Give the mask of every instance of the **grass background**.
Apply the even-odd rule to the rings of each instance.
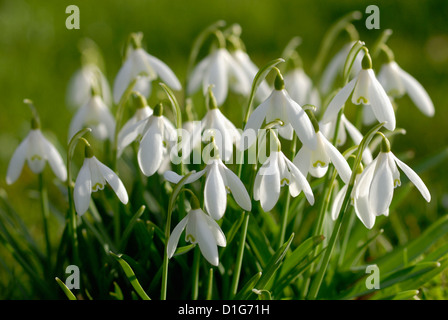
[[[126,1],[108,0],[84,1],[46,0],[1,0],[0,8],[0,188],[6,192],[12,204],[24,218],[40,242],[41,214],[35,209],[39,202],[36,195],[37,179],[29,170],[25,170],[20,180],[11,186],[6,186],[5,177],[8,163],[16,147],[29,131],[30,110],[22,101],[26,98],[33,100],[40,114],[42,126],[45,133],[59,142],[61,150],[66,150],[67,131],[73,112],[65,104],[67,84],[71,76],[80,67],[79,41],[85,37],[93,39],[102,51],[106,75],[111,85],[121,65],[121,49],[129,33],[140,31],[144,33],[144,43],[149,53],[164,60],[183,82],[188,56],[194,39],[203,28],[220,19],[229,23],[239,23],[243,29],[242,38],[252,59],[260,66],[280,56],[284,47],[293,36],[300,36],[303,41],[299,49],[307,72],[316,55],[325,31],[336,19],[353,10],[364,12],[367,5],[376,4],[380,9],[380,30],[367,30],[364,23],[366,15],[354,24],[368,47],[384,29],[389,28],[394,32],[388,43],[394,52],[398,63],[424,85],[433,100],[437,112],[433,118],[424,117],[406,96],[398,100],[397,126],[407,130],[407,134],[396,138],[393,148],[395,153],[406,153],[409,165],[414,168],[427,157],[447,147],[448,133],[446,126],[448,115],[446,91],[448,87],[448,2],[441,0],[419,1],[366,1],[216,0]],[[399,208],[408,239],[415,237],[432,221],[446,212],[448,205],[447,181],[448,175],[443,164],[422,173],[422,177],[430,189],[433,199],[428,206],[415,190]],[[65,28],[66,6],[76,4],[80,10],[80,30],[69,30]],[[59,189],[50,189],[51,200],[64,209]],[[53,217],[52,225],[58,227],[59,223]],[[336,46],[347,39],[342,36]],[[53,240],[59,239],[59,235],[56,231]]]

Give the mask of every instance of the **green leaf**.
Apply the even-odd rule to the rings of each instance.
[[[445,215],[431,225],[417,238],[405,245],[400,247],[376,260],[370,264],[377,264],[381,271],[385,273],[388,273],[404,266],[403,256],[406,250],[406,252],[409,262],[411,262],[419,257],[423,254],[440,239],[448,233],[448,216]]]
[[[261,277],[262,276],[262,272],[257,272],[253,277],[249,279],[246,283],[235,296],[234,299],[237,300],[246,300],[249,296],[253,288],[254,290],[255,286]]]
[[[271,258],[269,262],[264,269],[262,275],[257,283],[255,287],[259,290],[265,290],[273,276],[278,269],[280,267],[294,237],[294,233],[292,233],[288,241],[283,244],[276,252]]]
[[[135,225],[137,220],[140,218],[144,211],[146,207],[144,205],[140,207],[140,208],[134,215],[131,219],[124,231],[122,235],[120,245],[119,244],[120,251],[123,251],[126,245],[128,238],[132,231]]]
[[[143,299],[144,300],[151,300],[141,286],[134,272],[127,262],[121,258],[121,254],[117,255],[112,252],[110,252],[110,256],[111,255],[118,261],[122,268],[125,273],[126,276],[135,290],[139,297]]]
[[[181,255],[186,253],[188,252],[196,246],[196,244],[192,244],[188,245],[179,247],[178,246],[173,256]]]
[[[280,271],[280,277],[284,276],[288,273],[303,260],[306,256],[312,252],[314,248],[320,244],[324,240],[324,236],[318,235],[320,236],[314,236],[307,239],[300,244],[285,260]]]
[[[252,292],[258,296],[258,300],[272,300],[272,298],[271,294],[268,290],[264,290],[252,289]]]
[[[355,59],[359,52],[365,44],[365,43],[361,41],[357,41],[352,47],[346,59],[346,61],[344,65],[343,75],[343,79],[348,79],[348,77],[351,71]]]
[[[55,279],[65,294],[69,300],[77,300],[76,296],[75,296],[65,284],[65,283],[61,281],[57,276]]]
[[[114,297],[118,300],[123,300],[124,298],[122,291],[118,284],[114,281],[113,283],[114,287],[114,291],[109,293],[112,297]]]

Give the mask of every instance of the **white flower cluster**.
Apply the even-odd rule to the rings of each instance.
[[[142,173],[148,177],[158,173],[171,183],[177,183],[184,177],[170,169],[170,155],[179,149],[178,140],[182,136],[182,162],[188,160],[194,149],[206,142],[210,142],[203,169],[190,175],[184,183],[191,184],[205,176],[203,191],[204,210],[197,203],[174,229],[169,239],[167,251],[170,258],[174,255],[181,233],[186,230],[185,240],[198,245],[205,258],[214,266],[219,263],[217,246],[226,246],[226,238],[217,221],[224,217],[227,207],[227,194],[231,194],[242,210],[252,211],[252,199],[258,201],[264,211],[271,211],[278,202],[282,186],[289,185],[289,195],[296,198],[302,191],[309,204],[316,202],[307,176],[320,178],[327,174],[329,165],[333,165],[345,185],[336,197],[332,210],[333,219],[337,218],[353,172],[339,147],[345,145],[347,133],[358,146],[364,137],[341,111],[350,97],[353,104],[364,105],[385,128],[392,131],[397,127],[393,99],[407,93],[425,115],[434,115],[434,107],[427,93],[417,81],[392,61],[382,67],[377,79],[368,50],[364,47],[355,58],[349,80],[335,95],[326,108],[319,104],[334,85],[336,76],[340,73],[353,43],[347,44],[334,58],[323,73],[321,88],[315,86],[300,64],[296,65],[283,76],[278,68],[271,68],[277,72],[273,87],[265,79],[255,82],[258,69],[241,45],[226,46],[226,34],[218,29],[214,32],[218,41],[201,61],[197,62],[187,76],[185,95],[190,98],[200,90],[206,98],[208,109],[196,131],[176,127],[163,113],[163,105],[159,104],[152,108],[147,103],[154,79],[159,79],[174,91],[182,90],[181,84],[173,71],[162,61],[146,52],[141,46],[141,35],[132,37],[122,66],[116,76],[112,90],[98,67],[89,64],[75,74],[69,90],[71,102],[78,107],[69,128],[69,141],[84,127],[91,127],[93,137],[101,141],[108,140],[117,145],[115,157],[119,158],[134,140],[138,144],[137,161]],[[400,185],[399,167],[416,186],[426,200],[430,202],[430,193],[416,173],[394,155],[384,136],[384,147],[374,160],[368,147],[362,155],[365,170],[357,174],[351,198],[357,215],[367,228],[373,227],[376,216],[387,215],[395,187]],[[26,161],[33,172],[41,173],[47,160],[57,177],[63,181],[67,180],[67,170],[60,155],[40,131],[39,126],[34,123],[31,132],[14,153],[7,172],[7,181],[9,185],[18,178]],[[103,189],[108,182],[122,203],[128,203],[128,194],[118,175],[95,157],[90,145],[86,145],[85,160],[79,171],[74,188],[74,203],[79,216],[89,209],[91,193]],[[233,159],[234,152],[252,151],[256,141],[267,153],[264,157],[257,153],[260,164],[253,181],[252,198],[240,177],[225,164]],[[239,129],[225,116],[220,108],[227,100],[230,91],[237,95],[247,97],[253,94],[258,104],[250,114],[244,127]],[[112,103],[119,104],[128,88],[133,83],[131,104],[136,107],[135,113],[120,129],[111,111]],[[289,159],[282,150],[281,138],[295,145],[297,137],[301,147],[294,157]],[[317,116],[307,104],[313,104],[316,110],[323,111],[320,123],[316,120]]]

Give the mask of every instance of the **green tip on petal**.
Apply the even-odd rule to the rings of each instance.
[[[155,107],[153,112],[154,116],[161,117],[163,114],[163,107],[162,103],[158,103]]]
[[[191,200],[190,202],[192,211],[193,210],[201,209],[199,208],[201,207],[198,199],[198,198],[192,194]]]
[[[208,109],[217,109],[218,107],[217,102],[212,90],[213,85],[210,85],[208,89],[207,104]]]
[[[83,139],[85,143],[85,157],[88,158],[92,158],[94,155],[93,149],[92,148],[88,142],[86,141],[88,140]]]
[[[40,129],[40,122],[38,118],[37,117],[33,117],[31,120],[31,129],[34,130]]]
[[[136,49],[141,48],[141,43],[143,35],[140,31],[139,33],[132,33],[130,36],[130,42],[133,48]]]
[[[364,70],[368,69],[372,69],[372,60],[369,53],[367,49],[365,49],[365,54],[362,60],[362,67]]]
[[[319,132],[319,124],[312,110],[313,109],[307,108],[305,111],[311,121],[311,122],[316,133]]]
[[[389,140],[383,135],[382,134],[382,139],[383,137],[381,144],[381,152],[386,153],[390,152],[391,150],[391,148]]]
[[[283,77],[279,71],[278,70],[274,83],[275,90],[277,90],[279,91],[284,89],[285,87],[285,85]]]
[[[131,97],[133,106],[135,106],[136,109],[141,109],[146,107],[147,106],[147,102],[145,97],[141,94],[138,92],[133,92]]]

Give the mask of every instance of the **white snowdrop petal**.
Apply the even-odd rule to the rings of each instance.
[[[204,219],[207,223],[213,235],[217,245],[221,247],[225,247],[226,245],[226,238],[224,233],[221,229],[217,222],[208,215],[204,213],[203,215]]]
[[[251,211],[252,207],[250,197],[244,185],[241,181],[236,174],[229,169],[224,167],[224,171],[227,183],[235,200],[240,207],[247,211]]]
[[[331,210],[331,217],[334,222],[338,217],[347,191],[347,189],[348,185],[346,183],[339,191],[333,200],[333,204]]]
[[[279,198],[280,190],[280,172],[278,166],[278,156],[276,152],[272,152],[271,155],[265,163],[260,169],[262,175],[259,187],[259,196],[260,202],[262,207],[265,212],[271,211],[276,204]]]
[[[376,78],[372,69],[368,69],[371,81],[369,89],[370,91],[370,105],[375,116],[379,122],[386,122],[384,127],[391,131],[395,129],[396,124],[395,113],[390,99]]]
[[[355,211],[358,217],[365,226],[366,228],[371,229],[374,225],[376,217],[372,212],[372,210],[370,206],[368,197],[367,195],[363,195],[363,196],[356,199],[355,202]]]
[[[408,94],[411,99],[420,110],[426,115],[430,117],[434,115],[435,111],[433,103],[427,92],[421,84],[413,77],[408,73],[399,67],[400,75],[401,80],[402,80]]]
[[[324,113],[322,120],[323,123],[327,123],[336,118],[343,105],[345,104],[348,98],[352,92],[355,86],[357,78],[354,78],[348,83],[336,94],[327,107]]]
[[[286,108],[287,118],[300,140],[312,150],[316,149],[317,145],[317,139],[316,134],[310,119],[308,117],[305,112],[295,101],[291,99],[285,91],[282,92],[285,94],[286,104]],[[286,119],[282,120],[286,121]]]
[[[82,215],[88,210],[90,203],[91,191],[92,193],[91,178],[89,163],[90,159],[85,159],[83,165],[80,170],[77,177],[74,188],[74,193],[73,193],[76,212],[80,215]]]
[[[26,137],[19,145],[14,152],[14,153],[9,163],[7,171],[6,180],[7,184],[11,184],[15,182],[19,177],[22,171],[26,158],[28,146],[28,137]]]
[[[160,123],[161,119],[151,119],[153,120],[148,130],[144,135],[140,143],[140,147],[137,154],[138,160],[139,165],[142,171],[146,176],[150,176],[154,174],[158,169],[163,159],[164,151],[163,142]]]
[[[216,163],[212,164],[208,172],[205,184],[204,191],[204,201],[205,207],[208,213],[216,220],[221,219],[225,212],[227,204],[227,194],[224,183],[223,179],[220,174],[219,169]]]
[[[132,68],[133,68],[132,64],[133,64],[131,59],[127,59],[122,66],[119,71],[115,78],[113,88],[113,98],[115,103],[118,104],[121,98],[121,97],[129,84],[133,79],[131,79],[132,75]]]
[[[219,50],[226,50],[224,49],[218,49],[213,59],[211,60],[210,65],[208,70],[207,81],[203,83],[203,91],[205,95],[207,91],[209,86],[213,84],[212,91],[216,99],[216,102],[218,106],[222,105],[227,98],[228,90],[228,72],[227,67],[225,61],[222,56],[222,52]]]
[[[293,160],[294,165],[296,166],[305,177],[308,175],[310,166],[311,166],[311,150],[305,146],[302,146],[301,148],[296,155]]]
[[[309,203],[312,205],[314,204],[314,196],[311,187],[306,179],[306,178],[294,164],[288,159],[283,155],[285,163],[289,170],[295,183],[296,185],[297,183],[298,190],[303,191]]]
[[[159,59],[147,53],[147,57],[151,66],[158,75],[162,81],[166,83],[168,86],[174,90],[178,91],[182,89],[180,82],[175,74],[168,65]]]
[[[219,263],[219,258],[218,253],[217,242],[212,231],[211,230],[206,220],[205,213],[197,209],[195,222],[196,224],[196,231],[195,236],[201,252],[205,259],[210,263],[216,267]]]
[[[389,166],[386,155],[381,153],[378,160],[378,164],[374,174],[370,188],[369,195],[369,203],[374,215],[380,215],[384,213],[389,207],[392,201],[394,185],[392,173]]]
[[[393,158],[398,166],[406,175],[410,180],[416,187],[420,192],[425,200],[430,203],[431,197],[430,192],[422,180],[410,167],[400,160],[394,155],[391,153]]]
[[[63,160],[61,156],[57,150],[46,138],[42,136],[43,140],[43,145],[45,152],[46,153],[48,162],[51,168],[57,177],[62,181],[66,181],[67,177],[67,172],[66,167]]]
[[[117,196],[123,204],[127,204],[129,199],[128,196],[126,189],[123,184],[120,178],[118,177],[116,173],[99,161],[97,161],[98,166],[102,174],[105,179],[109,184],[116,194]]]
[[[187,215],[178,223],[171,233],[168,240],[167,247],[167,252],[168,258],[171,258],[174,254],[176,250],[180,237],[187,224],[189,220],[189,215]]]
[[[350,178],[352,173],[351,169],[343,155],[327,140],[323,137],[322,139],[324,142],[326,146],[326,150],[333,164],[341,178],[346,184],[349,183]]]

